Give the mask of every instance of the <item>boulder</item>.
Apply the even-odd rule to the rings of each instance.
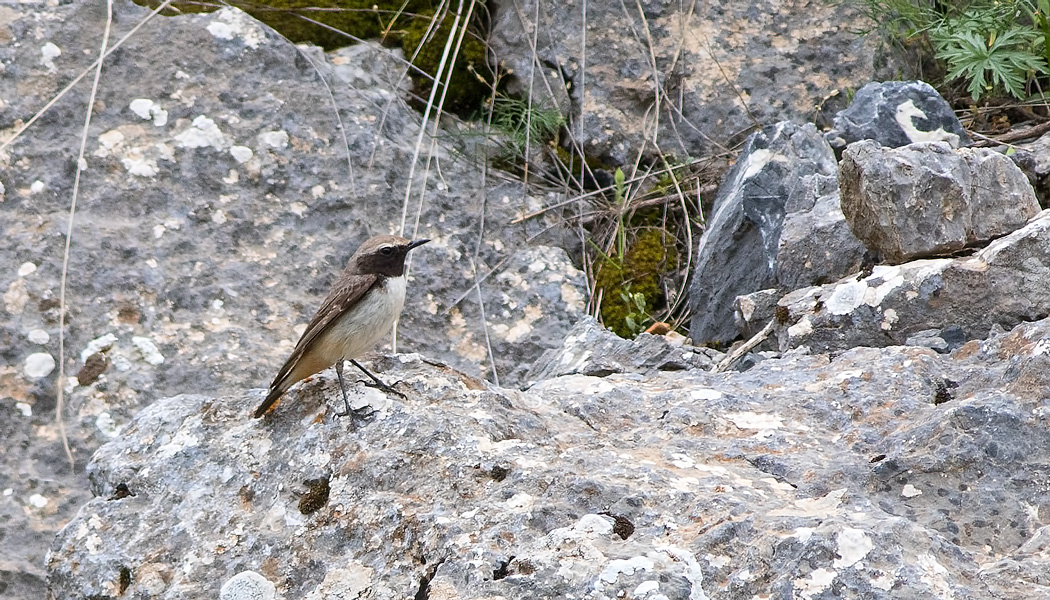
[[[405,398],[351,385],[355,406],[372,410],[369,418],[337,418],[340,396],[330,371],[297,389],[265,420],[247,418],[263,390],[222,395],[186,394],[157,400],[96,454],[89,467],[93,498],[57,536],[46,563],[52,597],[205,598],[247,590],[289,598],[709,598],[1008,598],[1034,599],[1050,595],[1045,548],[1050,523],[1044,486],[1050,457],[1050,434],[1045,425],[1045,391],[1050,384],[1050,324],[1044,319],[983,342],[970,342],[948,357],[923,348],[855,348],[837,357],[797,355],[763,361],[745,373],[714,374],[698,370],[556,377],[524,391],[504,390],[415,355],[389,356],[380,362]]]
[[[583,275],[560,247],[575,236],[553,212],[512,226],[514,218],[558,201],[560,196],[532,193],[522,184],[485,176],[482,167],[450,147],[446,136],[420,138],[421,116],[403,102],[404,63],[396,52],[365,44],[330,54],[292,44],[232,7],[205,15],[152,18],[116,48],[104,64],[87,140],[67,277],[64,357],[59,354],[58,298],[74,175],[92,76],[106,21],[106,2],[0,3],[0,271],[0,433],[5,447],[0,489],[0,596],[22,600],[45,598],[43,560],[49,541],[87,494],[82,470],[91,454],[145,405],[186,388],[214,396],[268,384],[355,248],[370,235],[398,231],[433,240],[412,258],[408,299],[398,331],[398,349],[420,351],[474,375],[515,385],[544,350],[558,346],[585,308],[587,291]],[[113,45],[149,14],[147,9],[117,0],[110,41]],[[64,417],[76,468],[69,467],[55,421],[57,387],[66,389]],[[14,131],[83,71],[89,75],[15,140]],[[419,138],[424,149],[411,169]],[[63,363],[67,379],[55,379]]]
[[[950,105],[932,86],[923,81],[888,81],[868,83],[858,90],[848,108],[836,114],[833,129],[825,134],[832,147],[840,151],[849,144],[863,140],[873,140],[884,146],[897,147],[917,142],[944,141],[954,148],[970,144],[970,138]]]
[[[814,177],[835,175],[836,165],[831,150],[812,124],[802,126],[784,122],[760,130],[748,138],[735,164],[724,178],[698,246],[690,291],[691,314],[691,337],[696,344],[725,343],[736,337],[732,304],[735,297],[774,285],[782,229],[788,208],[801,209],[813,205]]]
[[[587,155],[613,165],[634,164],[639,154],[697,156],[720,153],[761,125],[786,120],[811,121],[815,108],[836,90],[855,89],[883,74],[909,70],[907,65],[880,45],[876,36],[857,36],[856,31],[870,28],[870,21],[855,6],[806,3],[785,4],[768,0],[739,3],[681,3],[662,0],[624,6],[617,3],[525,0],[502,6],[495,13],[489,42],[495,55],[513,76],[512,91],[524,91],[534,104],[562,108],[573,138]]]
[[[965,257],[916,260],[899,265],[877,265],[872,270],[831,284],[800,289],[783,296],[778,302],[785,319],[778,320],[777,333],[781,349],[804,346],[815,352],[840,352],[858,346],[887,346],[934,337],[955,341],[981,339],[996,328],[1011,328],[1022,322],[1041,319],[1050,314],[1050,296],[1046,292],[1050,283],[1050,211],[1042,211],[1024,227]]]
[[[841,208],[853,233],[886,262],[897,264],[913,259],[947,254],[972,246],[984,245],[993,239],[1016,230],[1039,211],[1039,204],[1025,175],[1009,158],[993,150],[984,148],[952,150],[946,142],[925,142],[889,149],[871,140],[854,143],[845,150],[840,167]]]

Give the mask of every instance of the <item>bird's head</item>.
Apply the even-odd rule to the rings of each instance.
[[[350,260],[350,267],[356,267],[357,272],[395,277],[403,275],[405,259],[409,251],[430,241],[426,239],[411,241],[403,237],[390,235],[382,235],[373,237],[363,243]]]

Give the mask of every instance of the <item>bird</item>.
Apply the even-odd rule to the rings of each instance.
[[[394,391],[355,360],[375,345],[384,334],[390,331],[402,311],[406,294],[406,282],[404,274],[406,256],[413,249],[430,241],[426,239],[415,240],[393,235],[379,235],[366,240],[350,258],[347,265],[305,330],[292,352],[271,383],[266,398],[252,413],[254,418],[262,417],[292,385],[335,364],[346,410],[345,415],[351,412],[342,376],[343,362],[348,360],[372,379],[371,386],[388,391]]]

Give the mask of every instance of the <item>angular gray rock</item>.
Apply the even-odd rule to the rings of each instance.
[[[856,348],[832,360],[822,355],[766,360],[745,373],[711,374],[695,370],[595,377],[573,375],[547,380],[524,392],[502,390],[410,354],[382,360],[383,371],[402,381],[403,399],[354,386],[355,404],[372,406],[373,416],[361,422],[333,417],[340,403],[330,371],[294,393],[264,421],[246,417],[262,392],[222,396],[184,395],[158,400],[96,454],[89,468],[95,497],[57,537],[46,562],[53,597],[212,598],[231,588],[271,589],[284,598],[652,598],[749,600],[756,597],[831,599],[1044,598],[1048,595],[1046,540],[1050,527],[1044,486],[1050,462],[1050,433],[1045,426],[1045,391],[1050,384],[1050,323],[1040,320],[982,343],[970,342],[949,357],[921,348]]]
[[[813,187],[812,177],[836,174],[836,164],[831,150],[812,124],[800,125],[784,122],[763,129],[749,137],[732,169],[725,176],[699,244],[690,291],[692,340],[699,344],[728,342],[737,336],[733,320],[732,303],[736,296],[767,288],[774,284],[781,233],[788,206],[801,209],[812,205]]]
[[[552,0],[524,0],[502,5],[495,13],[490,41],[496,56],[511,70],[519,87],[531,95],[534,104],[560,107],[569,121],[570,132],[587,155],[617,165],[633,164],[639,153],[700,156],[723,151],[758,126],[783,120],[811,121],[815,107],[835,90],[855,89],[883,74],[909,70],[908,65],[881,49],[876,36],[859,36],[854,32],[870,28],[870,23],[854,6],[813,3],[785,5],[767,0],[747,2],[672,2],[661,0],[641,3],[567,2]]]
[[[709,370],[722,358],[722,354],[710,348],[692,346],[684,343],[685,338],[675,340],[664,336],[642,333],[632,340],[625,339],[606,329],[592,317],[587,316],[581,319],[567,335],[561,348],[548,350],[532,365],[524,380],[531,383],[566,375],[577,374],[602,377],[615,373],[653,374],[658,371],[677,371],[689,369]]]
[[[810,285],[818,285],[834,281],[861,268],[868,250],[852,232],[841,209],[838,179],[835,175],[815,175],[802,181],[812,186],[812,193],[793,195],[785,208],[786,213],[778,244],[775,271],[775,282],[779,289],[791,290]]]
[[[956,345],[962,340],[982,339],[997,327],[1010,328],[1022,322],[1043,319],[1050,311],[1050,227],[1050,211],[1042,211],[1024,227],[965,257],[917,260],[894,266],[878,265],[869,274],[846,278],[829,285],[799,289],[784,296],[777,302],[787,313],[776,329],[781,350],[805,346],[814,352],[843,351],[860,345],[884,346],[917,342],[919,337],[939,337]],[[939,335],[931,336],[929,330],[938,330]]]
[[[954,148],[970,144],[970,138],[949,104],[932,86],[923,81],[889,81],[868,83],[857,91],[849,107],[835,115],[834,128],[826,134],[829,143],[838,151],[855,142],[863,140],[874,140],[886,147],[898,147],[917,142],[944,141]]]
[[[993,150],[984,148],[952,150],[946,142],[925,142],[889,149],[871,140],[850,145],[843,154],[839,175],[842,211],[852,232],[886,262],[897,264],[913,259],[947,254],[972,246],[981,245],[1017,229],[1039,212],[1039,205],[1027,176],[1008,158]]]

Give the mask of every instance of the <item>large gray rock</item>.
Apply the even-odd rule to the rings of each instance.
[[[798,210],[813,206],[814,177],[835,175],[836,167],[833,153],[812,124],[801,126],[786,121],[763,129],[749,137],[732,169],[725,176],[699,244],[690,290],[691,317],[691,337],[695,343],[725,343],[736,337],[732,303],[736,296],[767,288],[774,284],[782,229],[788,207]]]
[[[781,349],[805,346],[814,351],[841,351],[858,346],[883,346],[906,343],[914,336],[932,338],[930,330],[937,330],[954,339],[982,339],[996,327],[1010,328],[1021,322],[1045,318],[1050,311],[1050,234],[1050,211],[1043,211],[1027,225],[967,257],[918,260],[894,266],[880,265],[865,273],[823,286],[804,288],[785,295],[778,301],[785,318],[778,322],[777,333]]]
[[[956,148],[969,143],[970,139],[951,106],[932,86],[923,81],[870,82],[857,91],[849,107],[835,115],[834,128],[826,134],[829,142],[837,151],[850,144],[863,140],[874,140],[884,146],[897,147],[917,142],[943,141]]]
[[[289,396],[270,419],[247,418],[261,391],[220,396],[180,395],[153,403],[96,455],[89,468],[95,497],[57,537],[47,564],[52,597],[205,598],[242,589],[273,590],[283,598],[641,598],[749,600],[756,597],[825,599],[1044,598],[1050,593],[1045,546],[1050,524],[1045,486],[1050,462],[1050,434],[1045,425],[1045,391],[1050,382],[1050,324],[1042,320],[983,343],[971,342],[949,357],[918,348],[856,349],[835,358],[802,355],[762,362],[748,372],[716,375],[695,370],[593,377],[574,375],[545,381],[524,392],[503,390],[408,354],[381,363],[407,397],[400,399],[355,386],[350,393],[375,411],[368,421],[334,418],[340,402],[330,371]]]
[[[188,389],[213,396],[268,383],[355,247],[370,235],[397,231],[407,211],[407,234],[434,240],[413,257],[408,301],[399,329],[399,350],[418,350],[477,376],[514,384],[544,350],[557,346],[586,307],[585,279],[565,254],[561,215],[542,216],[514,226],[509,221],[560,198],[532,195],[521,185],[484,177],[481,167],[427,135],[412,180],[409,176],[422,119],[402,99],[403,61],[389,51],[361,45],[327,56],[314,49],[296,47],[234,9],[208,14],[150,20],[105,61],[88,137],[68,272],[65,356],[59,356],[57,299],[74,170],[91,80],[90,75],[0,153],[0,407],[4,415],[0,485],[0,597],[33,600],[44,597],[42,562],[48,541],[84,498],[86,483],[67,466],[55,421],[56,386],[66,389],[65,419],[78,474],[93,451],[149,402]],[[0,3],[0,145],[8,141],[18,123],[26,121],[97,57],[105,22],[106,2]],[[115,43],[149,12],[118,0],[110,43]],[[67,380],[56,382],[58,361],[64,361]]]
[[[633,164],[639,154],[701,156],[723,151],[756,127],[784,120],[811,121],[815,107],[837,90],[855,89],[879,76],[876,64],[887,74],[909,68],[882,50],[876,36],[859,36],[854,32],[871,27],[867,19],[854,6],[813,3],[783,3],[766,0],[746,2],[676,2],[658,0],[641,3],[569,2],[558,0],[524,0],[501,4],[495,14],[490,42],[499,61],[511,70],[520,88],[531,93],[533,103],[563,108],[574,140],[580,143],[585,154],[613,164]]]
[[[898,148],[886,148],[873,141],[862,141],[847,147],[840,165],[841,208],[853,233],[885,261],[895,264],[918,258],[947,254],[970,246],[981,245],[1017,229],[1040,210],[1030,183],[1022,171],[1007,157],[990,149],[953,149],[945,142],[917,143]]]

